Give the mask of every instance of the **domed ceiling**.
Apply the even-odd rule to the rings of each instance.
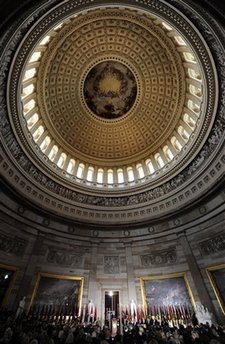
[[[112,3],[107,1],[85,1],[78,3],[71,1],[57,3],[47,1],[12,32],[8,43],[9,59],[7,53],[3,54],[7,68],[11,65],[7,79],[8,109],[12,139],[7,133],[3,134],[4,147],[11,152],[12,159],[20,172],[18,187],[23,194],[48,210],[79,221],[89,218],[91,222],[105,224],[147,220],[150,215],[154,217],[171,211],[177,201],[186,204],[196,195],[188,195],[189,183],[198,178],[200,169],[209,163],[208,157],[220,146],[215,144],[209,153],[208,147],[218,125],[218,82],[216,66],[209,47],[213,40],[204,38],[197,27],[202,14],[194,13],[184,2],[166,3],[159,1],[154,2],[125,1]],[[219,42],[213,32],[205,30],[219,46]],[[204,20],[201,30],[208,25]],[[17,145],[17,152],[12,148],[13,144]]]

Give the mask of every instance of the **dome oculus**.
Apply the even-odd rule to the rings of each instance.
[[[122,116],[130,110],[135,101],[137,93],[137,87],[134,75],[126,66],[119,62],[115,61],[107,61],[98,64],[92,68],[85,79],[84,88],[84,97],[87,105],[94,114],[105,119],[114,119]]]

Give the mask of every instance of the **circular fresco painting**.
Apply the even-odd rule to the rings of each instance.
[[[137,86],[135,78],[132,72],[124,65],[115,61],[107,61],[98,64],[89,71],[84,83],[84,97],[87,105],[94,114],[105,119],[115,119],[124,115],[131,109],[135,101],[137,93]]]

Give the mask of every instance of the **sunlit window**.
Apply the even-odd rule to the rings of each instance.
[[[89,181],[93,181],[94,169],[91,165],[90,167],[89,165],[87,175],[87,180]]]
[[[83,177],[84,171],[84,164],[80,163],[78,167],[76,176],[81,179]]]
[[[27,87],[23,88],[22,98],[24,98],[32,93],[33,93],[34,89],[34,85],[32,84],[28,85]]]
[[[154,158],[155,156],[155,160],[156,162],[160,169],[161,168],[165,165],[164,164],[163,160],[159,153],[155,154]]]
[[[185,41],[180,37],[182,36],[174,36],[174,38],[179,45],[184,46],[186,45]]]
[[[172,27],[167,24],[168,23],[162,22],[162,25],[166,30],[171,31],[172,29]]]
[[[44,152],[45,152],[51,141],[50,137],[48,136],[46,136],[46,137],[41,144],[40,147],[43,153]]]
[[[59,168],[63,168],[63,166],[65,163],[67,155],[64,153],[62,153],[59,158],[58,163],[57,161],[57,165]]]
[[[132,167],[128,167],[127,169],[128,179],[129,182],[134,181],[134,173]]]
[[[192,117],[185,113],[183,116],[183,119],[186,124],[193,129],[194,128],[196,123],[194,119]]]
[[[67,172],[70,174],[72,174],[74,170],[75,166],[75,160],[74,159],[70,159],[67,169]]]
[[[163,147],[163,151],[167,159],[168,160],[172,160],[174,158],[173,154],[167,145]]]
[[[37,130],[34,132],[33,137],[34,141],[36,141],[40,138],[44,131],[44,127],[43,126],[39,126]]]
[[[46,45],[50,40],[50,36],[48,35],[44,37],[40,43],[40,45]]]
[[[190,135],[188,133],[182,126],[179,126],[177,130],[177,131],[179,134],[183,139],[183,140],[187,142],[189,138]]]
[[[27,126],[29,130],[33,127],[33,126],[39,119],[39,115],[36,113],[34,113],[29,119],[27,122]]]
[[[29,63],[33,62],[38,61],[38,60],[41,56],[41,52],[34,52],[31,57],[29,61]]]
[[[182,146],[181,144],[175,136],[174,135],[171,139],[171,143],[175,149],[176,150],[179,152],[180,150],[181,152]]]
[[[146,161],[146,165],[150,174],[153,174],[155,171],[155,169],[151,160],[149,159],[147,160]]]
[[[34,99],[32,99],[24,105],[24,111],[25,115],[35,107],[35,103]]]
[[[196,86],[192,85],[189,85],[189,87],[190,93],[198,97],[201,97],[202,96],[202,92],[200,88]]]
[[[103,183],[103,169],[98,169],[97,176],[97,182],[99,183]]]
[[[192,111],[197,114],[200,112],[200,106],[191,100],[189,99],[187,103],[188,108]]]
[[[144,178],[145,176],[142,164],[138,164],[136,167],[138,172],[139,178]]]
[[[117,171],[118,183],[124,183],[124,174],[122,169],[118,169]]]
[[[201,80],[201,76],[199,72],[200,71],[198,71],[194,69],[188,68],[188,73],[190,77],[196,80]]]
[[[58,147],[55,145],[54,145],[51,150],[48,157],[49,157],[50,160],[53,161],[58,151]]]
[[[113,184],[113,170],[111,169],[110,168],[107,172],[107,180],[108,184]]]
[[[195,60],[195,59],[193,54],[189,52],[184,52],[183,54],[186,61],[189,62],[194,62]]]
[[[26,70],[23,81],[25,81],[33,77],[34,77],[34,76],[36,73],[36,68],[32,68],[27,70]]]

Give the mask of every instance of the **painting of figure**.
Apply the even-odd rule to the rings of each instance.
[[[221,264],[223,265],[220,265],[208,268],[207,271],[211,284],[216,295],[218,301],[223,313],[225,314],[225,264]]]
[[[40,273],[38,277],[36,285],[32,299],[32,308],[34,313],[45,315],[48,314],[52,314],[60,316],[63,315],[79,315],[80,309],[80,303],[83,285],[83,279],[80,277],[76,277],[60,275],[53,275],[46,273]]]

